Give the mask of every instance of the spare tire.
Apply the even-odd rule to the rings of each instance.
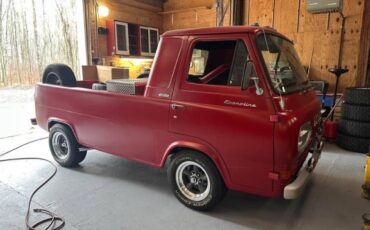
[[[73,72],[70,67],[64,64],[50,64],[52,65],[48,65],[44,71],[42,78],[42,82],[46,84],[61,85],[61,86],[76,87],[77,85],[76,78]]]
[[[352,136],[366,138],[370,138],[370,122],[361,122],[343,119],[341,119],[339,123],[339,131],[340,133]]]
[[[370,105],[370,88],[364,88],[348,87],[350,88],[346,88],[344,94],[344,101],[348,103],[360,105]]]
[[[343,103],[342,106],[341,112],[342,114],[342,118],[349,120],[359,121],[370,122],[370,106],[366,106],[360,105],[349,104],[346,102],[347,103]]]
[[[339,132],[338,133],[336,139],[338,146],[344,149],[356,152],[363,153],[367,153],[369,150],[370,143],[370,139],[355,137],[343,134]]]

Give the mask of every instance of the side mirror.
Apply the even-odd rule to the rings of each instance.
[[[245,64],[244,73],[241,86],[242,90],[246,90],[248,87],[251,79],[252,80],[253,80],[256,90],[256,94],[258,95],[262,95],[264,91],[263,90],[260,86],[259,88],[259,78],[253,75],[254,69],[254,65],[252,60],[247,60]]]
[[[262,90],[264,89],[260,88],[258,83],[259,81],[258,77],[255,77],[255,76],[250,79],[253,80],[256,90],[256,94],[258,95],[262,95],[264,91]]]

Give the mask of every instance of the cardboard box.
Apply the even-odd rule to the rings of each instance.
[[[83,80],[98,80],[98,75],[96,66],[82,66],[82,74]]]
[[[101,82],[105,82],[109,80],[116,79],[128,79],[129,77],[129,69],[127,68],[120,68],[109,66],[105,66],[99,65],[97,66],[82,66],[83,74],[83,79],[86,80],[97,80]]]

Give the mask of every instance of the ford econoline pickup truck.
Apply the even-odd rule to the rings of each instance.
[[[322,149],[320,103],[310,85],[303,67],[291,41],[271,28],[243,26],[178,30],[167,32],[162,35],[148,78],[138,79],[127,79],[107,81],[105,87],[94,87],[95,82],[77,81],[70,68],[62,64],[49,65],[44,72],[42,82],[37,84],[35,92],[36,120],[42,128],[49,131],[49,147],[54,158],[61,166],[72,167],[83,161],[89,149],[95,149],[157,167],[163,167],[167,161],[169,183],[177,199],[185,205],[196,210],[209,210],[222,199],[227,189],[271,197],[297,198],[307,182],[319,159]]]

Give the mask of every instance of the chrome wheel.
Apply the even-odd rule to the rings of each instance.
[[[208,175],[203,167],[199,164],[195,162],[191,161],[185,161],[178,166],[176,170],[176,177],[175,175],[177,185],[181,193],[187,198],[193,201],[201,201],[209,195],[210,191],[210,180]]]
[[[69,144],[67,140],[67,137],[61,132],[55,132],[52,138],[52,144],[55,154],[58,158],[63,160],[67,158],[68,157],[69,149]]]

